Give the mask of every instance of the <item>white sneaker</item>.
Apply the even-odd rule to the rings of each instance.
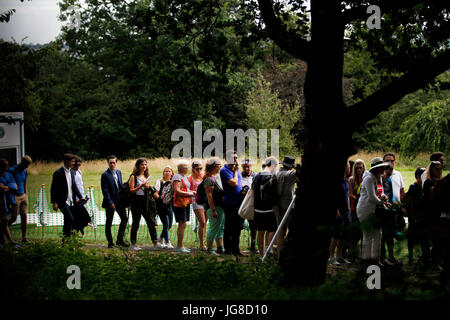
[[[136,245],[133,245],[131,248],[131,250],[137,251],[142,250],[142,248]]]
[[[157,240],[157,242],[163,244],[163,239],[160,237],[158,237]]]
[[[166,244],[166,248],[169,249],[174,249],[173,245],[169,242],[167,243]]]
[[[164,248],[167,247],[163,244],[159,242],[157,242],[157,244],[153,247],[158,248]]]
[[[334,256],[333,258],[329,258],[328,260],[328,264],[331,265],[340,265],[340,264]]]

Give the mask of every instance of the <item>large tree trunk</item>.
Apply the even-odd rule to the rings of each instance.
[[[281,253],[280,264],[289,282],[299,285],[317,285],[325,282],[328,255],[331,233],[336,216],[338,202],[347,159],[353,152],[352,134],[345,118],[346,114],[342,96],[343,28],[337,24],[335,19],[339,14],[338,1],[312,1],[312,58],[309,62],[305,85],[305,102],[304,135],[303,155],[293,219],[286,244]]]

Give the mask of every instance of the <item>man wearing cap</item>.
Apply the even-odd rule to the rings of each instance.
[[[279,212],[276,211],[277,225],[279,225],[287,210],[292,200],[294,193],[294,189],[295,183],[297,180],[296,170],[292,170],[295,166],[295,158],[287,155],[281,163],[282,168],[276,172],[277,186],[277,192],[279,199]],[[278,236],[276,242],[278,246],[282,246],[286,235],[287,229],[292,219],[292,210],[291,214],[288,218],[287,222],[280,231]]]
[[[256,175],[256,173],[251,170],[252,163],[251,163],[250,159],[244,159],[241,165],[242,169],[242,192],[241,190],[242,199],[244,199],[248,191],[251,187],[254,179]],[[254,229],[254,225],[253,220],[248,220],[249,224],[251,241],[250,251],[252,252],[256,252],[256,230]]]

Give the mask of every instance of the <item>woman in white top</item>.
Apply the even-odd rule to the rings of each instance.
[[[383,191],[381,178],[388,163],[384,163],[382,159],[378,157],[371,159],[371,169],[363,174],[363,180],[361,186],[360,197],[357,204],[356,210],[358,218],[360,222],[363,235],[362,244],[362,259],[371,264],[374,263],[380,266],[384,266],[380,261],[382,232],[380,227],[375,225],[375,215],[376,207],[383,205],[383,201],[389,200]]]
[[[169,249],[173,249],[173,246],[170,241],[169,234],[169,230],[171,229],[173,222],[173,212],[172,201],[169,203],[164,203],[162,197],[161,199],[163,190],[169,190],[170,186],[174,173],[173,169],[169,166],[164,168],[163,175],[162,179],[156,181],[155,188],[158,192],[154,194],[156,201],[159,216],[163,226],[162,232],[158,238],[158,242],[164,247],[164,246]],[[165,244],[162,242],[165,241]]]

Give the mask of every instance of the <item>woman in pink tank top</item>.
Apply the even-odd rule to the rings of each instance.
[[[193,209],[195,214],[197,218],[199,224],[198,229],[198,236],[200,243],[200,250],[207,250],[207,249],[204,243],[204,239],[206,234],[206,229],[208,217],[205,211],[203,206],[201,204],[197,204],[195,197],[192,199]],[[196,159],[192,164],[192,172],[188,179],[191,185],[190,188],[191,191],[197,191],[198,186],[203,180],[202,163]]]

